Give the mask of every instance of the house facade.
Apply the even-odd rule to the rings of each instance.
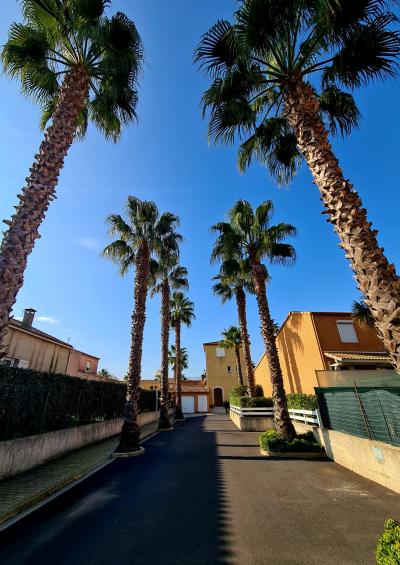
[[[182,410],[184,414],[201,413],[208,413],[210,405],[209,400],[209,388],[205,381],[198,379],[182,380]],[[152,380],[141,380],[140,387],[146,390],[154,390],[155,392],[160,390],[160,380],[156,378]],[[176,399],[176,388],[174,378],[169,378],[169,391],[173,398]]]
[[[34,327],[33,324],[36,311],[32,307],[24,310],[23,320],[10,320],[4,344],[6,353],[1,362],[14,367],[26,368],[42,372],[58,373],[72,376],[88,378],[96,376],[99,358],[79,351],[75,350],[72,345]]]
[[[206,360],[206,366],[207,382],[209,389],[209,399],[210,407],[222,407],[224,402],[229,400],[229,395],[230,391],[233,387],[238,386],[238,373],[234,348],[225,349],[221,347],[220,342],[216,341],[203,344]],[[242,371],[245,380],[244,361],[242,351],[240,349],[240,355]]]
[[[277,334],[276,341],[286,393],[314,393],[314,387],[318,386],[317,371],[338,370],[361,370],[392,369],[388,355],[385,351],[375,329],[353,322],[351,312],[290,312]],[[265,396],[270,396],[272,392],[267,357],[264,353],[255,369],[255,378],[257,383],[263,386]]]

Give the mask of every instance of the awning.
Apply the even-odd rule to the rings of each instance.
[[[390,359],[388,354],[380,352],[370,352],[372,353],[364,352],[324,352],[324,355],[334,360],[339,363],[347,362],[360,363],[391,364]]]

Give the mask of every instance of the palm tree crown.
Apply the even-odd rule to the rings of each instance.
[[[137,83],[143,57],[143,49],[140,37],[133,22],[120,12],[109,18],[104,13],[110,0],[21,0],[24,23],[15,23],[11,26],[8,40],[2,51],[2,62],[7,74],[20,79],[23,92],[39,102],[43,110],[41,122],[43,128],[51,117],[57,105],[64,77],[79,67],[90,89],[79,121],[78,135],[84,135],[89,119],[108,137],[117,140],[121,132],[121,125],[136,118],[137,92]]]
[[[179,264],[179,256],[174,250],[176,246],[182,239],[179,234],[175,233],[164,240],[164,246],[157,255],[157,259],[153,259],[150,266],[150,284],[152,296],[161,292],[163,282],[167,281],[171,289],[188,289],[189,285],[187,277],[188,273],[187,269]]]
[[[387,2],[376,0],[361,0],[354,2],[342,0],[241,0],[232,23],[220,19],[202,38],[194,56],[213,81],[202,99],[204,113],[210,112],[209,137],[216,142],[233,143],[236,138],[242,140],[238,160],[239,168],[243,171],[257,157],[280,183],[287,183],[298,169],[301,159],[294,130],[288,122],[285,111],[285,96],[293,83],[304,77],[311,80],[326,124],[332,133],[348,134],[359,123],[359,112],[351,93],[343,90],[365,85],[369,81],[396,73],[400,46],[399,32],[392,26],[398,20],[387,7]]]
[[[224,303],[234,298],[237,289],[241,288],[246,292],[252,294],[254,293],[254,288],[251,273],[251,268],[248,262],[238,259],[227,259],[221,264],[219,273],[213,277],[213,280],[218,281],[213,286],[213,293],[220,298],[222,303]]]
[[[374,326],[374,319],[370,309],[363,299],[359,301],[353,301],[352,310],[352,314],[353,320],[357,321],[361,325],[372,327]]]
[[[173,292],[171,300],[171,326],[175,327],[176,322],[190,327],[192,322],[195,318],[194,310],[194,306],[193,302],[186,297],[183,292]]]
[[[241,333],[239,328],[235,326],[231,326],[222,332],[222,336],[223,338],[220,343],[221,347],[222,347],[227,349],[240,346],[242,342],[242,338]]]
[[[181,347],[180,352],[181,369],[187,369],[188,367],[188,355],[187,348],[183,347]],[[169,364],[175,369],[177,357],[176,345],[172,344],[169,350]]]

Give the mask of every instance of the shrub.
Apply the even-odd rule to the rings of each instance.
[[[240,405],[238,399],[244,396],[248,396],[248,391],[247,387],[243,385],[238,385],[240,386],[233,387],[230,391],[229,399],[231,404],[239,406]]]
[[[264,393],[263,388],[261,385],[257,384],[256,386],[255,384],[255,397],[264,397]]]
[[[289,409],[295,409],[314,410],[318,408],[317,399],[315,395],[302,393],[295,393],[291,394],[287,394],[286,396]]]
[[[122,417],[126,394],[126,384],[104,379],[103,381],[87,380],[60,374],[44,373],[25,369],[0,366],[0,440],[4,440],[47,432]],[[153,391],[141,391],[139,399],[139,411],[150,411],[155,409],[155,395]]]
[[[271,407],[273,406],[273,402],[271,398],[261,397],[252,398],[248,397],[243,397],[239,398],[239,406],[242,407],[250,407],[248,408],[254,407],[252,408],[259,407]]]
[[[229,413],[230,407],[230,402],[228,401],[224,401],[223,404],[226,413]]]
[[[400,524],[392,519],[390,519],[385,522],[385,528],[379,538],[376,553],[376,561],[377,565],[396,565],[400,563]]]
[[[307,433],[297,435],[292,441],[285,440],[276,430],[268,430],[259,435],[259,442],[260,448],[266,451],[277,452],[295,452],[299,453],[312,452],[323,453],[323,449],[321,445],[317,443],[312,432],[305,432]]]

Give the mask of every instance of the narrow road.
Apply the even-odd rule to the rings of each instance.
[[[117,460],[50,504],[27,518],[1,538],[0,563],[7,565],[137,565],[141,564],[184,565],[222,564],[243,565],[373,565],[376,540],[386,518],[399,515],[399,496],[328,461],[284,460],[267,460],[259,455],[256,433],[240,433],[225,415],[190,418],[171,433],[158,434],[145,444],[147,454],[137,459]]]

